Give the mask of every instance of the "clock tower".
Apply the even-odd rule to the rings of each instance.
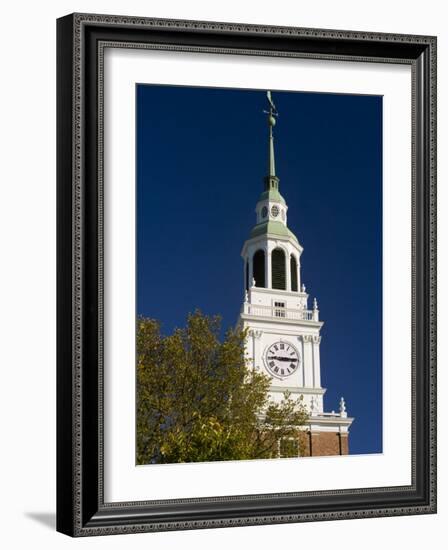
[[[245,297],[240,316],[241,327],[248,329],[247,354],[254,368],[263,372],[271,377],[270,397],[274,401],[281,401],[284,392],[289,390],[291,397],[302,398],[310,416],[306,425],[306,455],[314,456],[348,454],[348,434],[353,418],[348,417],[344,400],[340,400],[338,412],[324,412],[324,395],[326,390],[321,385],[320,352],[322,323],[316,297],[309,306],[309,295],[301,278],[301,259],[303,248],[297,238],[287,227],[288,207],[279,190],[279,179],[276,173],[274,150],[274,127],[276,123],[277,111],[270,92],[266,92],[270,110],[266,112],[269,132],[268,145],[268,170],[264,182],[264,188],[256,205],[256,223],[244,245],[241,253],[244,263]]]

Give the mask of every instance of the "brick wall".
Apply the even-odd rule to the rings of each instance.
[[[303,456],[321,456],[344,455],[349,454],[348,439],[348,434],[340,434],[336,432],[305,432],[303,439]]]

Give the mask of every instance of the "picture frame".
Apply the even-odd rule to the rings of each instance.
[[[57,20],[57,319],[57,530],[71,536],[82,536],[281,523],[436,513],[436,37],[424,36],[299,28],[87,14],[73,14]],[[296,492],[286,492],[156,500],[148,492],[146,500],[107,502],[104,497],[104,255],[104,50],[108,47],[137,50],[148,46],[165,51],[207,52],[224,56],[229,54],[283,58],[408,65],[412,75],[412,110],[409,114],[412,127],[412,202],[411,206],[412,230],[412,303],[411,404],[412,410],[411,485]]]

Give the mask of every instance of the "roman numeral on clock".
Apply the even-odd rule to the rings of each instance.
[[[271,372],[272,375],[280,377],[284,377],[292,375],[298,368],[300,360],[297,350],[293,346],[283,342],[277,342],[272,344],[267,348],[265,358],[266,369]]]

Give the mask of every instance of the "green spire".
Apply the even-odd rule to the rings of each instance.
[[[277,113],[275,106],[272,101],[271,92],[267,90],[267,96],[269,104],[268,120],[269,132],[269,152],[268,173],[268,177],[275,177],[275,165],[274,144],[273,127],[275,126]]]
[[[276,123],[276,117],[278,117],[278,112],[272,100],[271,92],[267,90],[267,97],[269,104],[269,111],[264,112],[269,116],[267,116],[269,131],[269,143],[268,166],[268,175],[264,178],[265,186],[265,191],[278,190],[279,184],[279,179],[276,175],[275,168],[274,140],[273,129]]]
[[[268,156],[268,173],[264,179],[264,190],[259,199],[260,200],[264,200],[268,199],[274,201],[285,203],[283,198],[278,191],[279,187],[279,179],[276,174],[275,165],[274,138],[273,129],[276,123],[276,119],[278,116],[278,112],[272,100],[271,92],[267,90],[267,97],[269,105],[269,111],[264,111],[267,115],[267,119],[269,131]]]
[[[267,119],[269,131],[268,156],[268,172],[264,179],[264,190],[259,197],[257,205],[257,210],[260,214],[260,207],[266,208],[266,200],[270,209],[270,203],[279,203],[286,207],[286,202],[279,192],[279,179],[276,174],[275,167],[274,140],[273,130],[278,116],[278,112],[272,100],[271,92],[267,90],[267,97],[269,104],[269,111],[264,111],[267,115]],[[252,230],[249,238],[252,239],[262,236],[269,238],[279,238],[290,239],[296,242],[300,246],[296,236],[287,228],[285,217],[281,218],[275,219],[270,215],[262,215],[261,219]]]

